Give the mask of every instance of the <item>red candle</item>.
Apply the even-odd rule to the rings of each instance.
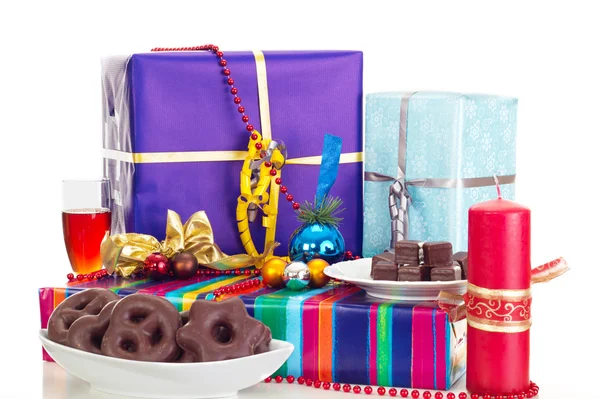
[[[509,394],[527,391],[529,384],[529,337],[531,293],[530,234],[530,210],[514,202],[499,198],[472,206],[469,210],[469,256],[468,291],[466,297],[466,304],[468,317],[467,386],[468,391],[480,393]]]

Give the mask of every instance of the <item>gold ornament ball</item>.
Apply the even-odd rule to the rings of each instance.
[[[285,285],[283,279],[283,272],[287,264],[283,259],[279,258],[272,258],[265,263],[262,268],[261,271],[263,282],[267,285],[273,288],[283,288]]]
[[[325,267],[329,266],[328,262],[323,259],[319,258],[315,258],[307,263],[307,265],[310,271],[310,279],[309,286],[313,288],[319,288],[325,286],[329,282],[330,278],[323,273]]]

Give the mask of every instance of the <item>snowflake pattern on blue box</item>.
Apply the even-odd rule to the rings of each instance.
[[[463,178],[510,175],[516,174],[516,141],[517,99],[513,98],[487,95],[428,92],[417,92],[410,97],[407,115],[407,139],[406,176],[408,180],[424,178]],[[413,201],[409,211],[409,238],[424,241],[451,241],[456,251],[467,250],[468,209],[473,204],[497,197],[495,186],[475,188],[445,189],[408,186]],[[405,93],[375,93],[366,97],[365,170],[395,177],[398,169],[398,149],[401,101]],[[363,256],[372,256],[388,248],[391,236],[388,204],[389,182],[364,181],[364,221]],[[501,185],[503,198],[514,199],[514,184]]]

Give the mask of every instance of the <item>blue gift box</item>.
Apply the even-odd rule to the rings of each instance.
[[[516,141],[517,99],[500,96],[435,92],[417,92],[413,93],[376,93],[367,95],[366,106],[364,208],[363,256],[372,256],[389,248],[392,236],[390,205],[390,185],[397,179],[406,186],[410,198],[408,216],[408,238],[423,241],[450,241],[456,251],[467,250],[468,209],[473,204],[493,198],[497,195],[492,175],[498,175],[503,198],[514,199],[514,179],[516,172]]]

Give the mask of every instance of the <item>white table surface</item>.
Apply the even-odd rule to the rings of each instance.
[[[33,366],[28,378],[33,387],[41,383],[41,397],[45,399],[121,399],[125,397],[106,394],[91,390],[88,384],[66,373],[61,367],[54,363],[40,363],[37,367]],[[330,391],[284,382],[280,384],[273,382],[269,384],[261,383],[242,391],[238,395],[238,399],[255,399],[298,398],[329,399],[357,396],[356,394]],[[599,396],[588,395],[565,385],[563,381],[544,381],[539,383],[541,390],[539,399],[554,399],[595,398]],[[19,387],[15,381],[13,397],[36,398],[40,396],[23,395],[19,397],[19,393],[29,390],[24,386]],[[464,389],[464,377],[455,384],[452,391],[457,393]],[[371,397],[380,397],[376,394],[374,386],[374,391]],[[591,385],[587,388],[592,389]]]

